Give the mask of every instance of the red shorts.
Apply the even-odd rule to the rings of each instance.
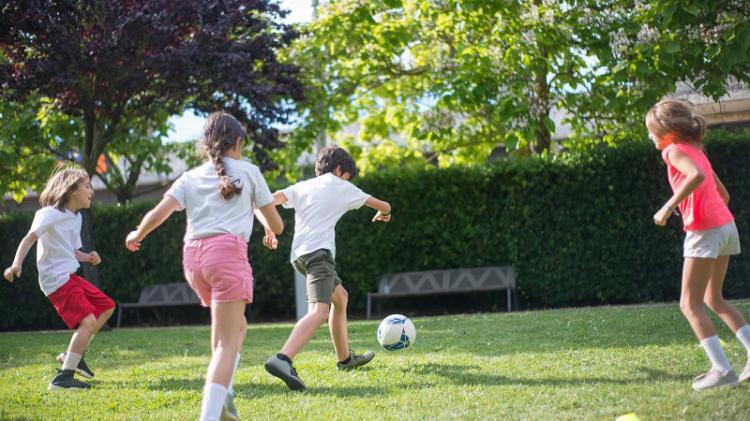
[[[83,278],[75,274],[71,274],[68,281],[48,296],[49,301],[53,304],[58,313],[68,327],[72,329],[76,328],[83,319],[92,314],[97,318],[106,311],[114,308],[115,304],[113,300]]]

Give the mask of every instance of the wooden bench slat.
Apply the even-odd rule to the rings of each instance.
[[[138,308],[157,307],[187,305],[198,305],[202,303],[190,286],[184,282],[174,282],[176,283],[158,284],[142,289],[139,295],[138,301],[133,303],[119,303],[117,326],[119,328],[121,323],[122,311],[123,308]]]
[[[416,272],[404,272],[386,275],[380,279],[377,292],[367,294],[367,316],[369,320],[371,313],[371,298],[391,297],[395,298],[402,297],[485,291],[508,290],[508,311],[511,311],[510,292],[516,288],[516,276],[515,269],[511,266],[493,266],[489,267],[439,270]]]

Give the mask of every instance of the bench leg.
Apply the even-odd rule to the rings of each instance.
[[[120,328],[121,322],[122,311],[122,307],[118,305],[117,327],[118,328]]]
[[[367,298],[367,304],[366,319],[369,320],[371,316],[371,299],[372,297],[368,295]]]
[[[511,302],[511,290],[509,287],[507,290],[507,312],[511,312],[512,311]]]

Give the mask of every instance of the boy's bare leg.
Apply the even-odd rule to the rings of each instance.
[[[329,329],[337,359],[337,361],[342,361],[349,357],[350,353],[348,343],[347,309],[348,299],[348,294],[344,287],[339,284],[335,289],[332,296],[332,308],[328,317]]]
[[[68,353],[72,352],[79,355],[82,355],[89,343],[91,336],[96,332],[97,320],[93,314],[90,314],[80,322],[78,327],[72,337],[67,351]]]
[[[329,309],[329,305],[325,303],[320,302],[308,304],[308,311],[306,315],[296,323],[289,337],[280,352],[285,355],[292,360],[301,349],[315,334],[328,317]]]
[[[82,355],[90,343],[92,338],[96,334],[112,315],[114,310],[114,307],[104,312],[97,319],[92,313],[85,319],[85,327],[83,321],[79,324],[79,328],[74,333],[73,337],[70,342],[68,350]],[[81,349],[79,341],[82,342],[84,337],[88,338],[86,342]],[[58,360],[61,364],[65,354],[61,354],[58,356]],[[94,318],[93,326],[89,326],[90,321],[88,319],[89,317]],[[79,329],[83,326],[84,330],[79,333]],[[70,349],[73,345],[75,349]],[[77,349],[81,352],[74,350],[76,349]]]
[[[94,333],[95,334],[99,331],[108,320],[110,318],[114,311],[114,307],[112,307],[101,314],[96,320],[95,328]]]

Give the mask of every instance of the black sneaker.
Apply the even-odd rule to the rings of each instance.
[[[90,379],[94,377],[94,373],[86,364],[82,356],[75,371],[80,375],[86,378]],[[57,362],[62,365],[63,364],[66,353],[64,352],[59,354],[56,358]]]
[[[350,357],[348,362],[346,363],[337,362],[336,365],[337,369],[342,370],[351,370],[358,367],[365,365],[371,361],[374,357],[375,353],[371,351],[368,351],[363,354],[357,354],[350,350]]]
[[[78,380],[74,378],[74,370],[58,370],[56,376],[52,380],[48,387],[48,390],[55,390],[66,389],[70,390],[83,389],[90,389],[92,385]]]
[[[286,384],[290,389],[298,391],[304,391],[306,387],[303,381],[298,376],[296,371],[289,362],[283,360],[275,355],[267,360],[264,366],[267,371],[272,375],[279,378],[286,383]]]

